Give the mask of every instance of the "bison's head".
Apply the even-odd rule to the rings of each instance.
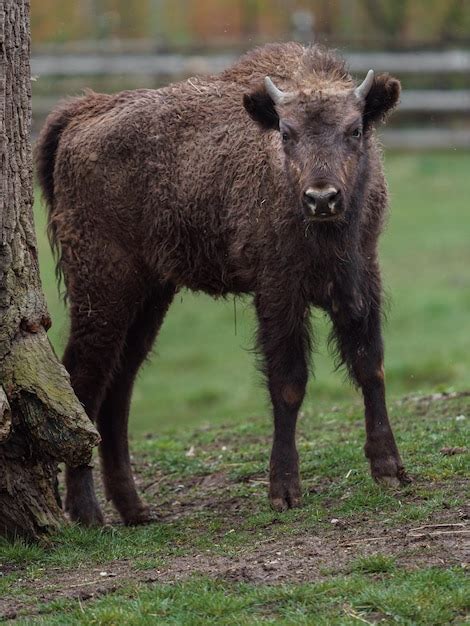
[[[244,97],[244,106],[251,117],[264,129],[277,129],[281,138],[277,145],[284,159],[289,183],[299,200],[299,204],[307,218],[320,221],[341,220],[350,207],[356,191],[364,180],[367,161],[367,136],[376,121],[382,120],[387,112],[397,104],[400,93],[400,82],[387,75],[375,76],[371,69],[362,84],[355,88],[334,85],[296,92],[283,92],[267,76],[262,87]]]

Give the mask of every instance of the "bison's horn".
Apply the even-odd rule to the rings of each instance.
[[[264,80],[265,85],[267,92],[275,104],[282,104],[291,99],[293,94],[289,92],[284,92],[277,88],[272,81],[269,76],[266,76]]]
[[[362,100],[366,98],[372,86],[374,79],[374,72],[371,68],[367,74],[364,80],[355,90],[355,94],[358,99]]]

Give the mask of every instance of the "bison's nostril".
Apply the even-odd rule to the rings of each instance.
[[[339,201],[340,193],[339,191],[330,196],[328,199],[328,206],[331,210],[334,213],[336,209],[336,206],[338,199]]]

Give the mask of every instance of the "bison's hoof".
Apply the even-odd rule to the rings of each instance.
[[[143,504],[131,510],[121,513],[124,524],[128,526],[132,526],[146,524],[151,522],[152,520],[150,509]]]
[[[102,526],[104,523],[104,518],[98,503],[96,500],[74,499],[76,500],[67,499],[65,509],[68,514],[71,521],[81,524],[82,526],[91,527]]]
[[[379,477],[375,478],[376,482],[382,486],[386,488],[389,488],[394,489],[398,488],[402,485],[401,484],[398,478],[394,476],[381,476],[383,477]]]
[[[392,457],[389,457],[385,459],[376,459],[371,462],[371,473],[374,480],[381,485],[388,488],[398,488],[411,483],[412,479],[407,474],[400,461]]]
[[[300,507],[302,502],[300,486],[298,482],[294,483],[277,483],[271,484],[269,496],[271,506],[275,511],[282,512],[292,508],[296,508]]]

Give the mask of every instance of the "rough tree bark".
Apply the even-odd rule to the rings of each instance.
[[[0,534],[8,536],[22,536],[35,539],[59,525],[64,520],[56,494],[57,463],[63,461],[73,465],[89,462],[93,446],[98,442],[98,435],[72,391],[66,371],[58,361],[46,335],[50,322],[40,283],[32,210],[33,193],[30,136],[31,109],[29,0],[0,0],[0,352]]]

